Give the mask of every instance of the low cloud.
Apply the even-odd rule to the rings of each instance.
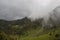
[[[0,19],[4,19],[11,20],[20,19],[26,16],[27,17],[29,17],[33,19],[44,17],[49,15],[49,12],[53,10],[55,7],[60,6],[60,0],[0,0]]]

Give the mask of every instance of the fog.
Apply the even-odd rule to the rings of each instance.
[[[24,17],[28,17],[34,19],[39,18],[48,17],[49,16],[49,12],[50,12],[55,8],[58,6],[60,6],[60,0],[0,0],[0,19],[1,19],[11,20],[20,19]]]

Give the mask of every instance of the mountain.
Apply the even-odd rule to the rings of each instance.
[[[0,20],[0,40],[60,40],[60,20],[58,15],[60,15],[60,13],[58,9],[60,8],[60,7],[58,7],[54,9],[51,13],[49,19],[48,19],[46,24],[44,23],[44,19],[43,18],[37,19],[33,21],[32,22],[29,18],[25,17],[22,19],[20,19],[9,21],[1,19]],[[57,15],[57,13],[58,13],[58,14]]]

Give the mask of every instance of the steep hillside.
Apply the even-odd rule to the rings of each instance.
[[[34,20],[35,21],[32,21],[26,17],[22,19],[15,20],[11,21],[7,21],[7,20],[0,19],[0,40],[60,40],[60,21],[59,16],[56,15],[56,13],[60,13],[60,12],[59,12],[56,10],[60,8],[60,7],[56,7],[58,8],[54,9],[52,13],[54,14],[51,14],[51,15],[48,21],[47,20],[47,24],[44,23],[44,19],[43,18]],[[55,20],[55,18],[56,18],[56,19]]]

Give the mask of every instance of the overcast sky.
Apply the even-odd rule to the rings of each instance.
[[[21,18],[20,19],[26,16],[34,19],[37,18],[43,17],[48,15],[49,13],[48,12],[52,11],[55,7],[60,6],[60,0],[0,0],[0,19],[5,19],[10,20],[17,19]]]

